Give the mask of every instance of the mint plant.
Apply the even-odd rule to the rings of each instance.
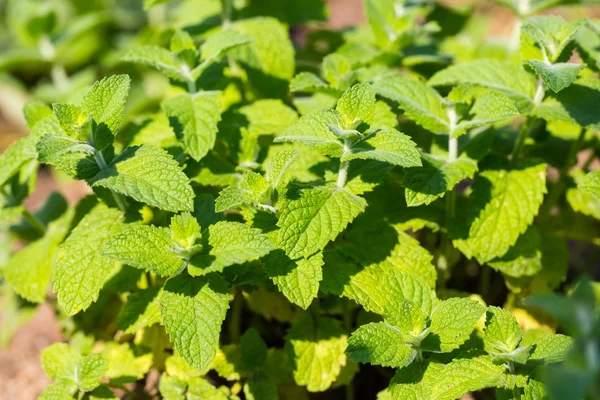
[[[363,0],[367,23],[338,33],[312,24],[328,17],[323,1],[146,0],[142,3],[21,0],[6,5],[1,39],[0,73],[30,99],[22,107],[28,134],[11,144],[0,156],[0,297],[3,317],[0,345],[6,346],[15,330],[32,316],[37,304],[48,303],[55,312],[65,339],[44,349],[40,363],[51,382],[40,399],[342,399],[453,400],[469,394],[477,399],[598,399],[600,370],[598,257],[600,206],[600,173],[597,169],[600,95],[600,28],[599,21],[538,14],[552,7],[586,1],[497,1],[515,13],[514,34],[502,42],[492,41],[480,25],[481,14],[431,1]],[[58,182],[82,181],[90,194],[73,203],[56,191],[36,210],[28,206],[38,181],[49,175]],[[309,32],[289,28],[307,24]]]

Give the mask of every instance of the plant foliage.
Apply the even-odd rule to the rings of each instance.
[[[314,22],[327,20],[327,8],[321,0],[198,0],[134,2],[9,0],[0,45],[0,85],[35,98],[22,109],[29,133],[9,146],[0,157],[0,284],[3,320],[0,344],[6,345],[17,326],[28,320],[35,305],[49,301],[56,311],[67,341],[45,348],[40,363],[52,382],[40,399],[110,399],[160,395],[163,399],[306,399],[310,398],[452,400],[469,393],[480,399],[597,399],[600,395],[600,286],[584,274],[599,276],[600,173],[595,169],[600,125],[600,24],[591,18],[574,21],[538,13],[555,6],[586,1],[497,1],[519,19],[511,40],[491,42],[474,7],[452,8],[435,1],[363,0],[367,24],[339,32],[317,28]],[[46,171],[62,182],[86,182],[90,194],[74,204],[55,192],[35,212],[25,203]],[[302,40],[289,35],[290,27],[303,24],[311,28]]]

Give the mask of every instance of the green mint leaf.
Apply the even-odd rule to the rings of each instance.
[[[430,333],[423,343],[423,348],[431,351],[448,352],[459,348],[469,337],[474,328],[476,323],[485,312],[485,307],[475,301],[464,298],[451,298],[437,304],[433,309],[431,315]]]
[[[352,258],[361,265],[369,265],[376,262],[386,268],[396,268],[414,275],[433,289],[437,278],[437,272],[432,263],[433,256],[414,238],[403,230],[399,225],[387,226],[376,219],[365,222],[365,215],[360,222],[353,224],[344,235],[345,241],[340,247],[341,251]]]
[[[106,188],[133,198],[134,200],[172,212],[183,211],[193,211],[193,191],[186,176],[177,163],[166,151],[149,145],[143,145],[139,147],[131,147],[127,149],[116,158],[107,169],[101,171],[89,182],[94,186],[98,186]]]
[[[263,256],[267,254],[275,248],[268,238],[260,229],[252,228],[247,225],[237,222],[222,221],[210,226],[207,232],[203,234],[203,243],[206,243],[203,252],[195,256],[191,259],[188,268],[190,274],[196,276],[203,275],[215,271],[221,271],[226,267],[236,264],[240,264]]]
[[[41,364],[46,375],[53,380],[58,380],[62,378],[72,378],[76,373],[75,369],[82,356],[75,350],[65,343],[55,343],[43,349],[41,356]]]
[[[351,336],[348,341],[348,346],[346,350],[346,355],[353,360],[358,362],[397,368],[401,368],[409,364],[415,359],[417,352],[411,344],[404,343],[402,335],[397,328],[386,323],[381,322],[377,323],[370,323],[359,327]]]
[[[17,174],[22,167],[36,159],[37,155],[35,147],[35,139],[32,137],[26,137],[12,143],[0,156],[0,186],[2,186],[12,177]]]
[[[107,279],[116,272],[118,265],[115,261],[102,256],[100,252],[104,244],[111,237],[122,230],[123,226],[121,213],[117,210],[108,208],[104,205],[96,205],[78,224],[59,248],[52,272],[52,279],[60,307],[69,315],[73,315],[79,311],[87,309],[98,297],[100,291]]]
[[[54,400],[75,399],[75,395],[78,390],[77,386],[73,380],[69,379],[60,379],[48,386],[39,396],[39,400]]]
[[[299,155],[298,151],[291,149],[293,150],[285,150],[277,153],[270,158],[265,173],[265,179],[274,189],[279,189],[288,183],[287,172],[293,162],[297,159]]]
[[[187,50],[196,51],[196,47],[192,38],[188,32],[183,30],[177,29],[173,34],[171,38],[170,47],[170,51],[173,53],[179,53],[183,52]]]
[[[405,197],[407,206],[412,207],[423,205],[428,205],[437,199],[444,197],[445,193],[452,190],[460,182],[466,179],[471,179],[478,170],[477,163],[467,158],[461,158],[449,163],[442,159],[436,158],[432,156],[424,156],[424,165],[421,167],[409,168],[405,170],[405,175],[402,182],[405,187]]]
[[[213,274],[201,277],[193,278],[184,273],[167,281],[160,299],[161,311],[161,320],[175,348],[184,359],[192,366],[203,371],[209,366],[217,351],[220,329],[229,305],[228,289],[225,282],[217,275]]]
[[[119,343],[110,342],[104,348],[101,355],[109,362],[105,376],[115,382],[123,383],[134,382],[144,377],[152,365],[152,358],[150,354],[143,354],[137,357],[129,343]]]
[[[553,63],[559,58],[567,46],[574,40],[577,33],[582,26],[581,21],[569,23],[559,16],[538,16],[526,19],[523,24],[520,37],[521,45],[520,53],[523,60],[539,60],[546,61]]]
[[[431,400],[454,400],[469,392],[491,387],[501,386],[503,381],[504,366],[493,364],[489,358],[481,357],[470,359],[458,359],[446,364],[434,362],[427,362],[423,364],[415,363],[403,369],[398,370],[396,374],[392,379],[389,389],[393,399],[414,400],[426,399]]]
[[[232,208],[236,208],[241,206],[246,205],[258,208],[262,203],[263,197],[270,186],[263,176],[250,170],[244,177],[238,186],[230,186],[222,190],[215,202],[215,209],[218,213]]]
[[[517,164],[511,171],[499,170],[490,170],[481,172],[473,187],[469,208],[469,225],[468,236],[454,239],[454,245],[469,257],[474,257],[481,263],[503,256],[532,222],[538,211],[546,191],[546,185],[545,164],[533,160]]]
[[[258,17],[237,21],[231,26],[235,30],[244,34],[253,40],[247,45],[236,48],[230,53],[247,71],[252,87],[260,93],[268,94],[267,98],[279,97],[278,94],[286,95],[288,87],[288,81],[293,77],[295,68],[295,58],[294,49],[289,37],[287,27],[275,19],[267,17]]]
[[[529,60],[527,63],[550,89],[556,93],[566,88],[576,81],[581,70],[585,68],[585,64],[567,63],[562,63],[548,64],[542,61],[534,60]]]
[[[344,93],[337,103],[336,110],[341,118],[343,125],[346,129],[353,129],[362,123],[372,124],[373,120],[375,107],[375,93],[369,84],[362,83],[353,86],[344,92]]]
[[[40,121],[48,117],[52,117],[53,113],[52,109],[42,102],[37,100],[27,101],[23,107],[23,113],[28,127],[31,129]]]
[[[161,292],[161,287],[150,287],[130,294],[127,298],[119,314],[117,321],[117,328],[127,334],[133,334],[143,328],[160,322],[160,311],[159,300]]]
[[[36,303],[42,303],[45,299],[51,275],[52,260],[60,244],[68,232],[70,223],[73,217],[73,210],[69,209],[61,217],[49,224],[45,236],[39,240],[35,241],[12,256],[3,270],[4,277],[12,289],[20,296],[29,301]]]
[[[220,109],[218,99],[218,94],[208,92],[203,93],[197,93],[192,95],[184,94],[169,98],[162,102],[162,106],[169,119],[169,123],[178,138],[182,143],[185,151],[194,159],[198,161],[204,157],[209,151],[213,149],[215,143],[217,130],[217,124],[221,119]]]
[[[340,54],[335,53],[324,56],[321,68],[321,74],[326,81],[334,88],[340,91],[346,89],[350,84],[354,77],[352,62],[346,57]]]
[[[92,354],[82,358],[78,364],[76,370],[76,381],[79,388],[82,391],[88,392],[94,389],[100,385],[100,380],[108,368],[108,364],[106,360],[97,355]]]
[[[327,390],[337,378],[346,362],[344,351],[347,345],[347,337],[338,321],[330,318],[319,318],[316,322],[309,313],[304,312],[298,315],[288,334],[285,348],[289,358],[295,360],[292,374],[297,385],[305,386],[309,392],[319,392]]]
[[[503,61],[488,59],[484,60],[477,60],[454,65],[436,73],[428,82],[432,86],[449,86],[463,84],[469,84],[493,90],[498,92],[512,99],[519,110],[523,112],[531,109],[533,100],[536,90],[536,85],[534,77],[526,72],[520,65],[507,61]]]
[[[537,364],[548,364],[561,362],[565,360],[569,351],[573,345],[573,339],[569,336],[558,334],[546,336],[536,340],[531,343],[532,351],[528,363]]]
[[[548,400],[548,394],[544,384],[538,381],[534,380],[530,378],[527,384],[524,389],[524,393],[522,397],[523,400]]]
[[[523,332],[513,315],[508,311],[498,307],[490,306],[486,313],[486,323],[484,333],[484,347],[487,353],[493,356],[501,356],[509,354],[516,350],[521,341]]]
[[[252,327],[245,332],[240,341],[241,361],[243,367],[248,371],[257,371],[264,367],[267,359],[267,347],[257,330]]]
[[[361,198],[352,194],[344,188],[334,187],[321,187],[301,191],[296,199],[285,199],[281,205],[279,219],[276,225],[280,227],[278,238],[279,245],[288,255],[292,259],[307,257],[324,248],[327,243],[336,238],[354,218],[365,210],[366,202]]]
[[[43,369],[51,379],[58,381],[63,380],[70,380],[82,391],[88,392],[94,389],[100,385],[100,379],[106,371],[108,366],[107,361],[98,355],[94,354],[83,356],[77,351],[63,343],[56,343],[44,349],[41,356]]]
[[[450,125],[443,99],[436,90],[421,81],[399,75],[397,76],[391,76],[374,82],[373,88],[377,94],[398,103],[399,108],[403,110],[407,117],[431,132],[438,133],[448,133],[450,129]]]
[[[95,176],[100,170],[94,156],[96,152],[94,148],[86,143],[79,142],[75,139],[66,136],[50,135],[46,135],[41,137],[37,144],[38,160],[43,163],[51,165],[67,175],[76,179],[89,179]]]
[[[297,112],[280,100],[274,99],[261,99],[240,108],[239,113],[247,122],[247,127],[248,131],[256,135],[277,135],[297,121],[298,117]]]
[[[600,197],[600,170],[596,170],[587,174],[577,185],[580,189],[596,197]]]
[[[469,119],[460,121],[454,130],[453,136],[458,136],[464,133],[468,130],[506,120],[514,117],[519,114],[519,110],[512,99],[502,94],[491,91],[476,99],[469,113],[471,114]]]
[[[86,113],[90,115],[97,126],[95,135],[98,135],[98,130],[105,126],[114,136],[118,131],[125,107],[125,103],[128,95],[130,84],[130,79],[128,75],[113,75],[95,83],[88,93],[83,98],[80,107]]]
[[[589,127],[596,128],[600,127],[600,119],[596,113],[593,105],[600,101],[600,85],[597,80],[588,78],[583,78],[557,93],[550,93],[542,104],[536,106],[532,112],[533,115],[548,121],[565,121],[574,123],[583,127]]]
[[[100,254],[105,257],[123,262],[131,266],[153,272],[161,276],[167,277],[172,276],[185,267],[186,262],[182,255],[175,252],[175,244],[173,240],[172,232],[169,228],[143,225],[135,226],[111,237],[101,249]]]
[[[81,108],[72,104],[64,103],[54,103],[52,106],[53,112],[60,125],[67,135],[72,138],[79,138],[81,134],[81,130],[88,120],[88,117]]]
[[[152,66],[170,78],[180,82],[187,82],[193,79],[189,67],[183,62],[178,60],[166,49],[152,45],[146,45],[144,46],[134,47],[125,54],[122,59],[124,61]]]
[[[541,271],[543,267],[542,252],[542,239],[539,230],[534,226],[532,226],[520,236],[515,244],[508,251],[504,256],[495,259],[488,262],[490,266],[508,276],[517,278],[525,276],[531,276]]]
[[[334,91],[328,84],[321,79],[316,75],[312,73],[308,72],[301,72],[296,75],[293,78],[290,82],[290,92],[295,93],[295,92],[316,93],[328,93]]]
[[[212,35],[206,40],[201,47],[201,58],[203,61],[216,59],[224,55],[235,48],[252,42],[252,38],[238,31],[231,29],[224,29]]]
[[[386,321],[394,325],[394,327],[398,328],[403,341],[410,344],[420,345],[421,341],[429,334],[429,330],[427,327],[429,320],[429,315],[424,314],[421,308],[417,307],[409,300],[404,300],[402,306],[398,308],[397,313],[391,318],[388,317]]]
[[[380,264],[372,264],[364,268],[346,259],[337,252],[325,252],[325,264],[323,268],[323,280],[321,284],[321,290],[326,293],[330,293],[349,298],[362,305],[365,310],[382,315],[392,323],[405,317],[402,309],[405,304],[405,300],[409,300],[415,307],[420,309],[424,315],[429,316],[433,306],[436,301],[435,292],[422,281],[411,273],[398,269],[392,265]]]
[[[321,153],[333,157],[340,157],[343,152],[343,143],[327,128],[331,125],[337,125],[339,122],[335,113],[331,111],[326,111],[309,114],[302,117],[294,124],[285,130],[282,135],[276,137],[274,143],[288,142],[297,143],[302,143],[315,149]]]
[[[247,400],[275,400],[279,399],[279,396],[275,380],[268,374],[264,372],[259,372],[252,375],[246,382],[244,386],[244,393]]]
[[[416,144],[406,135],[392,128],[377,129],[372,133],[368,134],[365,138],[357,141],[352,144],[348,151],[342,155],[341,161],[357,159],[368,159],[381,161],[405,167],[421,166],[421,157],[419,152],[416,148]]]
[[[295,260],[290,259],[282,250],[276,250],[269,255],[264,261],[264,266],[268,276],[288,300],[306,310],[317,296],[322,275],[323,255],[319,253],[307,258],[302,258]]]
[[[201,228],[197,220],[188,212],[171,217],[170,228],[172,232],[172,238],[175,243],[177,243],[178,247],[185,250],[190,249],[193,247],[197,239],[201,236],[200,232]]]

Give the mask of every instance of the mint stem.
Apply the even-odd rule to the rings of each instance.
[[[23,215],[26,220],[40,233],[43,235],[46,233],[46,228],[45,226],[37,217],[27,210],[24,210]]]
[[[234,291],[234,297],[231,308],[232,308],[231,318],[228,325],[228,330],[231,343],[239,343],[241,336],[241,323],[244,301],[242,295],[237,288]]]

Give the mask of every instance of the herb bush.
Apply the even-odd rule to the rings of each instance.
[[[499,1],[515,13],[519,21],[511,38],[501,41],[487,39],[486,16],[468,7],[454,8],[432,1],[364,0],[367,24],[340,32],[321,29],[312,22],[326,19],[326,7],[320,0],[145,1],[147,16],[134,1],[18,1],[6,4],[5,49],[0,58],[3,81],[28,90],[33,99],[23,109],[30,134],[10,145],[0,158],[0,217],[3,343],[38,303],[49,302],[55,309],[67,341],[46,347],[40,361],[52,382],[40,399],[162,398],[167,399],[456,399],[469,392],[477,399],[600,399],[600,339],[597,247],[600,243],[600,171],[594,171],[600,125],[600,25],[592,19],[571,21],[538,13],[569,0]],[[23,208],[23,201],[32,193],[39,168],[50,169],[58,180],[84,180],[94,192],[72,206],[57,192],[35,213]],[[294,46],[288,28],[306,24],[308,32],[293,28]]]

